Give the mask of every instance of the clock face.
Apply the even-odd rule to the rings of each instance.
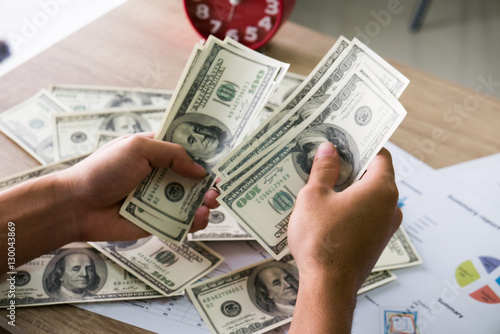
[[[283,13],[283,0],[184,0],[186,12],[191,22],[197,31],[205,38],[211,34],[221,39],[226,37],[230,37],[239,42],[254,49],[261,47],[270,39],[277,30],[282,21]]]

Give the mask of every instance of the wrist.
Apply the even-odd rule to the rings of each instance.
[[[355,277],[349,275],[339,271],[332,270],[328,270],[323,267],[303,273],[299,272],[300,278],[298,296],[291,326],[290,333],[302,333],[306,332],[317,333],[350,333],[352,325],[352,321],[357,295],[357,289]]]
[[[0,214],[0,221],[2,228],[11,221],[15,225],[17,250],[16,255],[16,264],[19,265],[78,239],[78,231],[75,227],[72,212],[67,208],[72,204],[63,179],[56,173],[25,182],[6,190],[0,192],[0,200],[2,207]],[[38,242],[32,242],[38,240],[43,236],[51,236]]]

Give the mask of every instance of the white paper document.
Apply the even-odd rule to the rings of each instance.
[[[438,173],[475,194],[496,207],[500,207],[500,153],[499,153],[477,159],[439,169]]]
[[[424,334],[455,333],[469,333],[498,334],[500,326],[500,210],[490,205],[470,192],[458,187],[431,168],[389,142],[387,146],[393,156],[400,195],[400,206],[403,212],[403,225],[423,260],[423,265],[394,272],[399,278],[394,282],[359,297],[354,320],[353,333],[391,333],[384,322],[384,313],[388,310],[411,313],[416,312],[415,323]],[[405,327],[404,333],[417,333],[412,330],[413,323],[403,322],[403,317],[398,317],[392,325]]]

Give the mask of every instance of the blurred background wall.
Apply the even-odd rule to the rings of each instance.
[[[334,37],[342,35],[350,39],[357,37],[383,57],[406,64],[473,89],[480,83],[481,77],[487,80],[489,75],[497,85],[493,95],[500,99],[500,0],[431,0],[420,29],[416,31],[410,30],[410,23],[417,0],[355,0],[343,1],[321,0],[296,0],[296,5],[290,20]]]

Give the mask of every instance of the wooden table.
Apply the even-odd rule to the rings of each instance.
[[[99,19],[0,78],[0,113],[34,95],[38,91],[55,83],[62,84],[103,85],[174,89],[194,44],[201,39],[188,23],[182,8],[182,0],[129,0],[128,2]],[[500,152],[500,101],[488,97],[492,89],[500,89],[487,82],[498,78],[478,78],[476,90],[467,89],[404,65],[392,63],[412,81],[400,99],[409,114],[390,140],[436,169],[442,167]],[[16,309],[16,327],[31,333],[64,333],[69,331],[68,323],[72,333],[144,333],[144,330],[68,305]],[[290,71],[307,75],[334,43],[334,39],[293,23],[286,23],[264,51],[268,55],[291,64]],[[0,178],[37,166],[37,162],[4,135],[0,133]],[[7,312],[1,310],[0,333]]]

